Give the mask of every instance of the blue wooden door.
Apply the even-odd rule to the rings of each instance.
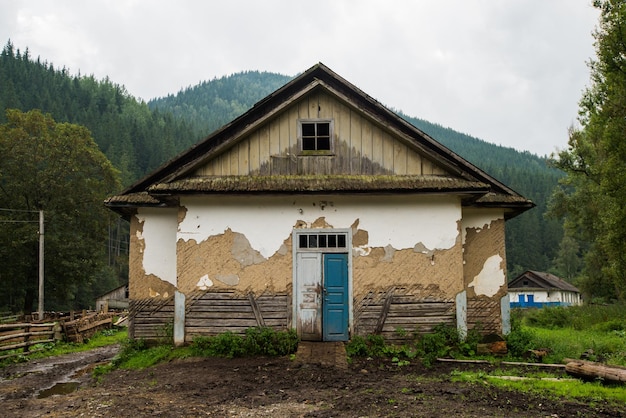
[[[349,321],[348,304],[348,254],[323,254],[323,310],[322,314],[323,318],[323,324],[322,328],[324,341],[347,341],[349,338],[348,325]]]

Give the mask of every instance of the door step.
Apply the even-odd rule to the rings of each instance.
[[[302,364],[318,364],[324,366],[336,367],[342,369],[347,369],[347,356],[344,343],[342,342],[319,342],[301,341],[299,343],[295,358],[295,362]]]

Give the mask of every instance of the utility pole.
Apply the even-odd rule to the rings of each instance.
[[[44,214],[43,210],[39,210],[39,281],[38,304],[38,317],[40,321],[44,319]]]

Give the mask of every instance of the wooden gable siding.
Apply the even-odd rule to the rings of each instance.
[[[281,114],[238,142],[234,146],[212,159],[194,173],[199,176],[258,175],[334,174],[367,175],[390,174],[407,175],[445,175],[445,171],[379,126],[361,115],[359,111],[348,106],[327,93],[317,92],[298,101]],[[314,118],[330,119],[334,120],[334,156],[300,156],[297,134],[297,119],[316,119]]]

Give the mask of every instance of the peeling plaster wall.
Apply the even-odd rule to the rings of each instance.
[[[455,197],[417,196],[350,196],[248,197],[206,197],[182,197],[177,238],[178,270],[178,290],[187,293],[196,289],[229,288],[244,292],[285,291],[291,288],[292,274],[291,234],[294,228],[353,228],[353,268],[354,296],[362,295],[373,288],[383,289],[396,285],[421,289],[422,294],[450,299],[463,288],[462,275],[462,258],[459,227],[461,214],[460,202]]]
[[[169,222],[160,222],[168,219],[160,215],[152,216],[144,214],[140,216],[133,216],[130,221],[129,286],[129,299],[160,298],[166,299],[174,294],[176,284],[171,282],[175,274],[176,256],[174,242],[173,251],[166,257],[174,268],[174,273],[168,270],[168,266],[162,266],[160,270],[157,263],[160,251],[146,251],[146,245],[156,250],[162,244],[154,239],[159,236],[169,240],[162,248],[172,247],[171,240],[175,238],[175,228],[173,238],[164,232],[169,231],[172,236],[172,227],[165,227]],[[153,271],[161,271],[163,276],[146,273],[144,261],[148,261],[148,265],[157,266]],[[158,224],[164,230],[155,234],[148,233],[148,240],[144,232],[146,223],[151,224],[147,231],[158,229]],[[162,215],[174,213],[172,210],[168,210]],[[167,276],[171,280],[163,280]]]
[[[176,253],[177,209],[153,208],[141,208],[137,215],[138,222],[144,225],[141,234],[136,237],[144,242],[144,248],[143,267],[146,274],[151,274],[173,285],[176,285]]]
[[[499,302],[507,293],[506,261],[505,248],[505,226],[504,215],[501,209],[484,210],[471,209],[464,211],[462,227],[464,270],[464,279],[467,290],[467,300],[499,301],[497,304],[490,303],[483,306],[492,306],[494,312],[482,313],[485,317],[493,318],[492,324],[498,324],[501,313],[499,307]],[[468,318],[468,323],[476,322],[476,319]],[[499,332],[498,328],[490,331]]]

